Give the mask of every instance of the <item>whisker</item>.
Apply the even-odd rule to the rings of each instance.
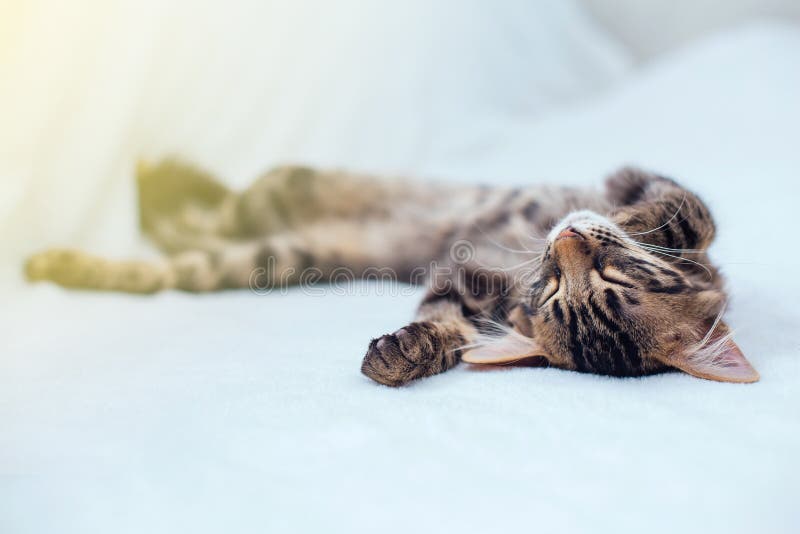
[[[727,308],[728,303],[727,299],[723,304],[713,323],[708,331],[704,337],[698,345],[700,347],[704,347],[708,343],[711,338],[713,333],[717,327],[721,320],[723,315]]]
[[[665,227],[671,223],[679,213],[686,200],[686,193],[684,193],[681,202],[678,207],[676,211],[672,216],[672,217],[659,227],[643,232],[639,232],[631,233],[628,235],[643,235],[651,233],[659,230]]]
[[[525,248],[521,249],[513,249],[501,243],[496,240],[485,231],[476,220],[473,225],[487,240],[499,248],[506,251],[517,254],[539,254],[540,251],[536,251]],[[524,247],[524,244],[520,242],[518,237],[519,244]]]
[[[634,243],[640,246],[645,246],[651,248],[669,252],[682,253],[688,253],[699,254],[707,252],[705,249],[680,249],[665,247],[658,245],[651,244],[638,241],[631,239]]]
[[[518,244],[530,253],[535,253],[539,251],[535,251],[528,249],[522,241],[522,237],[519,233],[515,233],[515,237],[517,241]]]
[[[547,240],[546,238],[540,237],[535,236],[527,232],[524,232],[525,237],[529,238],[530,239],[535,242],[546,242]]]
[[[504,272],[511,271],[515,270],[521,267],[535,262],[540,261],[541,257],[535,257],[509,267],[502,268],[495,265],[491,265],[485,264],[475,260],[478,265],[485,268]]]
[[[502,249],[509,252],[519,254],[537,254],[540,252],[527,249],[513,249],[499,242],[493,238],[487,233],[475,222],[475,227],[483,234],[486,239],[496,246]],[[522,245],[522,243],[519,244]]]
[[[648,246],[642,245],[638,245],[642,248],[647,251],[660,254],[680,260],[684,262],[688,262],[696,265],[700,267],[705,270],[709,277],[709,280],[713,279],[713,275],[706,265],[691,259],[673,255],[663,251],[656,249],[649,248]]]

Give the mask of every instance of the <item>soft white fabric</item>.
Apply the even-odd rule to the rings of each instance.
[[[291,161],[399,172],[413,172],[455,133],[484,118],[533,117],[551,108],[609,87],[628,69],[629,57],[571,1],[527,0],[414,0],[372,2],[361,0],[200,1],[180,0],[78,0],[70,2],[31,0],[16,7],[0,25],[7,42],[0,57],[0,239],[16,253],[46,243],[86,244],[118,253],[130,248],[129,236],[135,235],[132,173],[136,159],[175,153],[218,171],[233,184],[244,185],[269,165]]]
[[[796,23],[800,23],[800,2],[794,0],[588,0],[579,0],[583,5],[630,48],[637,58],[648,59],[715,31],[749,22],[757,18],[772,17],[792,20]]]
[[[796,503],[800,446],[799,257],[795,243],[800,131],[800,28],[765,26],[721,36],[655,64],[631,77],[625,86],[595,101],[539,120],[480,120],[419,164],[420,170],[452,179],[490,178],[509,183],[541,181],[598,182],[602,173],[631,161],[674,175],[703,195],[717,216],[720,232],[714,255],[729,276],[734,303],[728,317],[742,349],[763,376],[760,383],[745,386],[713,383],[678,374],[623,380],[546,369],[512,368],[477,371],[462,367],[402,389],[385,389],[360,376],[357,369],[370,337],[396,329],[411,318],[421,292],[380,295],[376,288],[351,296],[303,294],[257,296],[246,291],[200,296],[171,293],[147,298],[66,292],[52,286],[10,287],[0,311],[4,335],[0,357],[0,531],[5,532],[434,532],[568,531],[609,532],[796,532],[800,517]]]

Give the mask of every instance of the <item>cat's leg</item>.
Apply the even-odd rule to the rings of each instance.
[[[25,265],[25,276],[30,282],[50,281],[67,288],[147,294],[169,289],[178,289],[195,292],[210,291],[227,287],[247,287],[247,279],[244,275],[238,280],[232,277],[243,271],[244,264],[252,264],[252,245],[241,245],[235,249],[229,248],[217,253],[201,250],[181,252],[155,261],[109,259],[73,249],[51,249],[35,254],[28,259]]]
[[[509,295],[507,277],[501,272],[458,270],[444,280],[431,279],[431,287],[419,308],[414,322],[394,332],[372,340],[363,361],[361,369],[363,374],[382,384],[395,387],[403,385],[415,379],[430,376],[444,372],[458,364],[465,347],[475,342],[480,331],[505,320],[505,316],[514,297]]]
[[[143,231],[163,252],[174,253],[190,250],[212,250],[221,248],[231,241],[241,241],[278,233],[312,223],[326,217],[365,217],[384,208],[390,195],[401,199],[385,180],[350,173],[323,171],[301,166],[282,166],[274,168],[262,175],[246,190],[239,192],[229,190],[207,171],[175,159],[166,159],[154,165],[138,164],[137,172],[140,224]]]
[[[364,223],[387,218],[409,206],[420,212],[449,205],[457,206],[464,203],[474,203],[477,193],[476,187],[421,183],[400,178],[386,177],[336,170],[317,169],[304,166],[288,165],[274,168],[261,177],[228,204],[223,223],[223,234],[236,237],[253,237],[296,229],[324,220],[358,220]]]
[[[435,257],[447,232],[437,224],[398,225],[394,219],[363,224],[353,221],[337,221],[325,222],[247,242],[231,242],[218,249],[184,251],[156,261],[134,261],[106,259],[75,250],[49,250],[35,255],[26,263],[26,275],[30,281],[49,280],[65,287],[139,293],[150,293],[166,289],[201,292],[232,288],[250,288],[264,292],[283,286],[327,281],[333,278],[338,281],[360,279],[373,275],[405,282],[420,282],[431,259]]]
[[[395,387],[403,385],[415,379],[439,374],[457,365],[460,361],[463,347],[471,342],[477,334],[477,328],[463,314],[458,304],[445,300],[439,300],[421,305],[415,321],[394,332],[372,340],[362,363],[361,370],[364,375],[382,384]]]
[[[357,220],[365,223],[386,218],[410,206],[420,214],[447,207],[474,204],[478,188],[426,184],[395,178],[384,178],[363,174],[290,165],[273,168],[255,181],[248,189],[238,193],[227,190],[212,176],[204,171],[173,160],[167,160],[154,166],[140,166],[137,175],[140,203],[140,217],[142,229],[160,249],[170,253],[199,249],[206,250],[218,249],[230,241],[243,241],[297,229],[326,220]]]
[[[226,207],[234,201],[237,195],[222,184],[208,172],[175,159],[167,159],[153,165],[141,162],[137,165],[136,176],[139,210],[139,223],[144,234],[149,237],[160,250],[169,253],[200,249],[205,250],[218,249],[226,244],[228,240],[220,230]]]
[[[344,275],[359,279],[367,269],[391,269],[399,280],[412,281],[413,274],[439,256],[465,215],[473,213],[488,195],[487,189],[452,185],[435,185],[384,179],[348,173],[317,171],[301,167],[284,167],[273,170],[240,195],[229,191],[201,171],[174,163],[164,163],[140,173],[140,193],[147,232],[170,257],[154,262],[108,260],[73,250],[52,250],[33,256],[25,268],[29,280],[51,280],[67,287],[144,293],[173,288],[191,291],[211,291],[216,289],[298,283],[301,272],[311,270],[320,281],[329,280],[341,267],[350,271]]]

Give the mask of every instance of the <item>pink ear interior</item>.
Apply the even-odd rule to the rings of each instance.
[[[510,364],[540,356],[544,357],[543,351],[535,341],[512,331],[508,331],[504,336],[485,340],[462,355],[462,361],[477,364]]]
[[[759,374],[745,357],[740,349],[728,334],[712,340],[707,344],[677,362],[672,362],[675,366],[688,373],[703,378],[719,381],[746,383],[759,381]]]

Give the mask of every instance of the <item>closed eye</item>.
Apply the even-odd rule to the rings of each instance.
[[[601,269],[596,269],[601,279],[605,282],[621,286],[627,288],[632,288],[635,286],[630,283],[615,276],[610,275],[606,272]]]
[[[558,278],[552,278],[548,283],[543,292],[540,298],[539,302],[539,306],[542,306],[555,296],[558,291],[560,286],[560,282]]]
[[[607,269],[602,260],[598,256],[594,260],[593,268],[602,280],[608,283],[617,285],[628,288],[633,288],[634,285],[614,275],[607,272]]]

